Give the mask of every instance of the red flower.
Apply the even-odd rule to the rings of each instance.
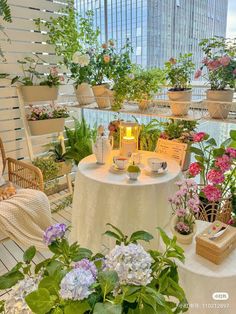
[[[196,142],[202,142],[205,138],[207,134],[204,132],[200,132],[193,135],[193,141]]]
[[[198,162],[193,162],[195,163],[192,163],[189,167],[188,171],[191,176],[194,177],[201,173],[202,168]]]
[[[222,196],[222,194],[220,190],[216,187],[212,185],[209,185],[205,186],[202,190],[202,191],[205,195],[208,201],[215,202],[219,201]]]
[[[207,178],[211,183],[215,184],[219,184],[224,182],[225,178],[223,173],[219,170],[212,169],[208,172],[207,177]]]

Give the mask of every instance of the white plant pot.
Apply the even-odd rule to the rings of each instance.
[[[231,106],[232,105],[227,102],[232,102],[233,98],[234,91],[229,89],[227,90],[207,90],[207,99],[209,102],[207,101],[207,106],[210,117],[216,119],[226,119],[228,116]]]
[[[75,87],[75,92],[78,102],[80,106],[87,105],[92,103],[95,102],[95,99],[93,91],[90,85],[86,83],[81,83],[83,84],[78,85],[76,89]]]
[[[175,230],[175,226],[178,218],[177,217],[175,214],[174,216],[172,216],[170,224],[170,228],[173,235],[176,236],[177,240],[179,243],[187,245],[192,243],[194,235],[196,234],[196,222],[193,226],[193,232],[191,234],[185,235],[181,234]]]
[[[168,91],[168,98],[169,96],[171,110],[173,115],[178,116],[183,116],[187,115],[192,97],[192,90],[186,90],[184,91]]]
[[[127,174],[130,180],[137,180],[140,174],[140,172],[128,172],[127,170]]]
[[[28,124],[30,129],[31,135],[35,136],[59,132],[63,132],[64,130],[65,118],[59,118],[55,119],[38,120],[34,121],[28,121]]]
[[[110,107],[112,105],[113,97],[113,93],[111,96],[111,92],[113,91],[110,91],[107,84],[103,84],[101,85],[93,86],[92,89],[97,103],[99,108],[101,109]]]
[[[41,86],[39,85],[37,86],[20,86],[20,88],[24,101],[28,103],[30,102],[43,101],[52,101],[57,99],[58,95],[58,87]]]

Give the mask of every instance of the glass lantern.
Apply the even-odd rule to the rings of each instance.
[[[131,122],[121,122],[120,125],[120,155],[126,157],[131,157],[132,153],[134,153],[138,151],[138,144],[139,130],[139,126],[137,123]]]

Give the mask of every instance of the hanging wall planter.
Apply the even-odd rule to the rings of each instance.
[[[192,91],[190,88],[189,90],[179,91],[168,91],[168,95],[170,102],[171,100],[170,105],[172,113],[175,116],[183,116],[187,115],[192,97]]]
[[[37,86],[20,86],[20,88],[24,101],[30,103],[28,102],[45,101],[52,101],[57,99],[58,95],[58,87],[41,86],[39,85]]]
[[[30,129],[31,135],[35,136],[37,135],[41,135],[59,132],[63,132],[64,128],[65,120],[65,118],[56,118],[54,119],[49,119],[32,121],[28,121],[28,124]]]
[[[90,85],[87,83],[83,83],[79,85],[78,84],[77,89],[75,86],[75,92],[78,102],[80,106],[87,105],[92,103],[95,102],[94,94],[92,89]]]
[[[207,106],[210,117],[216,119],[227,119],[231,106],[232,105],[227,102],[232,102],[233,98],[234,91],[229,89],[227,90],[207,90]]]

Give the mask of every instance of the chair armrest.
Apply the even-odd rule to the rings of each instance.
[[[28,164],[22,161],[11,158],[7,158],[8,166],[8,171],[9,181],[19,187],[35,189],[43,191],[44,189],[43,175],[40,169],[31,164]]]

